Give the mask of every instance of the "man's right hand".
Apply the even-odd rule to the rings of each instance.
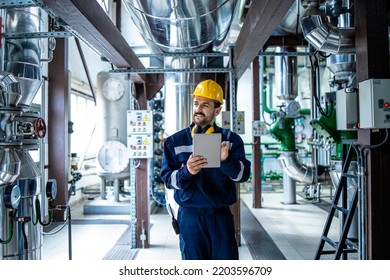
[[[201,169],[207,165],[207,159],[202,156],[193,156],[193,154],[191,154],[187,162],[187,168],[189,172],[193,175],[196,175]]]

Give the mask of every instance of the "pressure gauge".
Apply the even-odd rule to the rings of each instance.
[[[103,96],[107,98],[107,99],[111,101],[115,101],[119,99],[123,96],[125,88],[124,89],[124,84],[122,80],[118,78],[109,78],[103,83],[102,90]]]
[[[51,179],[47,181],[46,186],[46,195],[48,199],[54,200],[56,198],[57,192],[57,183],[55,179]]]
[[[16,209],[19,205],[19,203],[21,198],[21,194],[20,189],[18,185],[12,185],[6,187],[4,193],[4,198],[3,196],[4,203],[7,208],[11,208]]]

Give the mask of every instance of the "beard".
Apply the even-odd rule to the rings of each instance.
[[[202,113],[194,113],[193,118],[194,123],[198,126],[203,127],[204,127],[212,123],[214,117],[212,116],[207,117]],[[200,119],[199,117],[200,115]]]

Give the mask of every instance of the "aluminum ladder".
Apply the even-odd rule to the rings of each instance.
[[[347,259],[349,253],[357,253],[359,249],[357,240],[348,237],[348,233],[352,223],[353,218],[357,208],[359,193],[359,183],[354,187],[352,199],[349,206],[347,206],[348,203],[347,198],[348,178],[359,179],[357,175],[348,173],[352,160],[354,154],[359,155],[356,151],[354,145],[355,140],[348,140],[342,143],[342,172],[331,206],[317,249],[315,256],[315,260],[319,260],[322,255],[329,255],[333,254],[335,260],[339,260],[340,258]],[[336,213],[336,209],[340,213],[341,225],[341,231],[338,242],[328,238],[329,231]],[[324,250],[325,243],[329,244],[334,249],[328,250]]]

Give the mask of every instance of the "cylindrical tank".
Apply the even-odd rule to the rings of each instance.
[[[98,140],[101,144],[98,153],[98,172],[99,176],[114,178],[129,176],[129,164],[127,149],[127,112],[130,108],[130,94],[132,94],[133,83],[129,78],[125,78],[124,74],[114,73],[107,71],[102,71],[97,74],[97,109],[100,118],[97,122],[97,130]]]

